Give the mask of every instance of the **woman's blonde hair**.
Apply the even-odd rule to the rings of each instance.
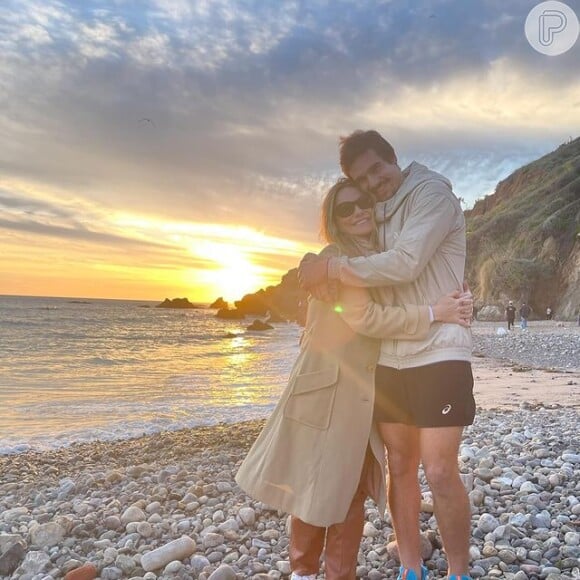
[[[339,249],[343,253],[350,256],[360,255],[360,249],[352,237],[341,232],[337,224],[336,217],[334,211],[336,203],[336,199],[341,190],[348,186],[360,190],[350,178],[343,177],[338,180],[329,190],[323,199],[321,211],[321,235],[324,240],[330,244],[335,244]],[[375,247],[377,244],[377,236],[375,227],[370,240]]]

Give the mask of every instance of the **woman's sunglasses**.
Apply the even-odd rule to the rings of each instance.
[[[366,195],[361,195],[357,200],[353,201],[341,202],[335,206],[335,215],[341,218],[346,218],[351,216],[354,212],[356,207],[362,210],[369,209],[374,206],[374,201],[370,196]]]

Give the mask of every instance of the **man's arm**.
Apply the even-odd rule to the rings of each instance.
[[[410,283],[417,278],[442,242],[456,227],[460,207],[453,204],[447,192],[431,192],[420,197],[405,223],[395,246],[391,249],[371,256],[350,258],[343,257],[311,262],[300,268],[299,279],[304,288],[319,284],[328,279],[338,279],[344,284],[356,286],[380,286]]]

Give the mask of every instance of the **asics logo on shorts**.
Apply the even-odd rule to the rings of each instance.
[[[448,404],[444,406],[441,411],[441,414],[446,415],[451,411],[452,407],[452,405],[450,404]]]

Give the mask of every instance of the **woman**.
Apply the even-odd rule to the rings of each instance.
[[[290,559],[294,580],[314,579],[319,570],[319,560],[326,541],[325,562],[327,580],[350,580],[355,579],[357,556],[364,520],[364,501],[369,494],[384,513],[386,500],[385,454],[383,445],[373,420],[374,394],[374,376],[381,338],[390,337],[410,340],[424,338],[429,332],[430,320],[468,325],[472,305],[470,300],[463,300],[458,292],[442,298],[433,306],[382,306],[392,303],[392,290],[387,287],[373,290],[341,286],[338,300],[331,304],[311,298],[300,352],[280,401],[237,473],[236,481],[251,496],[273,507],[291,514]],[[334,255],[366,255],[376,252],[376,234],[373,218],[374,199],[358,190],[349,179],[340,179],[328,192],[323,202],[322,231],[330,245],[322,252]]]

